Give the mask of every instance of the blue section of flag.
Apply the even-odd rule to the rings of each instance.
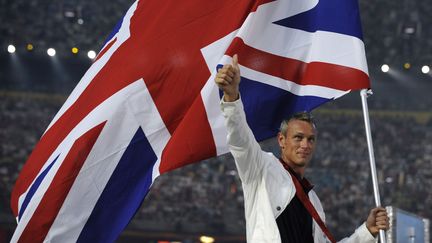
[[[32,186],[30,188],[22,204],[21,208],[19,212],[18,220],[20,220],[30,201],[42,182],[45,177],[52,167],[58,158],[60,156],[58,155],[42,172],[36,179]]]
[[[108,42],[112,39],[115,34],[117,34],[123,22],[123,17],[121,20],[120,18],[120,22],[119,20],[116,25],[112,31],[106,39],[105,39],[103,47],[104,46],[105,46],[107,42]]]
[[[152,180],[152,171],[157,158],[150,144],[141,128],[139,128],[123,155],[102,193],[95,206],[79,237],[77,242],[114,242],[139,208],[144,198],[148,193]]]
[[[298,96],[276,87],[242,77],[240,88],[241,98],[243,102],[247,120],[250,127],[258,141],[273,137],[277,134],[280,124],[282,120],[297,112],[304,111],[309,111],[330,100],[325,98],[312,96]]]
[[[309,32],[315,32],[319,30],[338,33],[356,37],[362,40],[363,39],[360,19],[359,9],[357,0],[320,0],[316,6],[310,10],[275,22],[273,23],[288,27],[303,30]]]

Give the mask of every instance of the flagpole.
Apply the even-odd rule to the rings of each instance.
[[[377,176],[375,160],[373,146],[371,132],[368,107],[367,100],[368,96],[372,95],[372,89],[362,89],[360,92],[362,103],[363,112],[367,142],[368,147],[370,164],[373,187],[375,202],[376,206],[379,207],[381,206],[380,196]],[[384,229],[379,231],[380,243],[386,243],[386,239]]]

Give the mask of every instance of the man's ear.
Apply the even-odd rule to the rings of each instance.
[[[278,142],[281,149],[284,145],[284,142],[286,138],[285,137],[280,131],[277,136]]]

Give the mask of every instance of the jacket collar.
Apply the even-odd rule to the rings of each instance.
[[[307,177],[303,177],[303,178],[296,172],[286,163],[280,158],[279,160],[280,162],[283,166],[290,174],[295,176],[302,186],[306,193],[313,189],[314,185],[309,182],[310,181],[305,178]]]

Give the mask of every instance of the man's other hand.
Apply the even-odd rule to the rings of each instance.
[[[366,223],[367,228],[374,237],[378,235],[380,229],[381,230],[388,230],[389,228],[389,219],[386,212],[385,208],[379,207],[378,207],[371,210],[368,216]]]

